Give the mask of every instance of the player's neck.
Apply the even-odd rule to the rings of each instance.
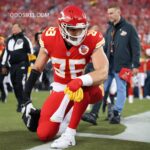
[[[65,41],[64,40],[65,44],[66,47],[68,51],[69,50],[70,50],[72,46],[72,45]]]

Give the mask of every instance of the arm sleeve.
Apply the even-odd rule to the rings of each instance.
[[[103,36],[100,32],[98,32],[97,37],[97,42],[95,48],[98,48],[104,46],[105,42],[105,40]]]
[[[132,58],[133,68],[138,68],[140,65],[140,60],[139,62],[140,56],[140,43],[138,35],[136,29],[132,26],[131,25],[131,30],[130,41],[129,39],[130,43],[130,47],[132,52]]]
[[[9,54],[7,49],[5,49],[3,54],[2,57],[1,65],[4,66],[6,65],[9,57]]]
[[[42,48],[44,48],[45,53],[46,52],[49,57],[50,57],[50,54],[47,48],[48,47],[45,41],[45,32],[44,30],[39,41],[41,49]]]
[[[30,96],[31,98],[31,93],[33,88],[35,84],[35,83],[39,77],[41,73],[34,69],[33,70],[32,68],[31,73],[25,85],[25,88],[23,94],[24,98],[23,99],[23,103],[25,103],[32,100],[31,99]]]

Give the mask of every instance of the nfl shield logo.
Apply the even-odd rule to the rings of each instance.
[[[79,53],[83,55],[86,55],[89,51],[89,47],[88,47],[85,45],[81,45],[79,48]]]

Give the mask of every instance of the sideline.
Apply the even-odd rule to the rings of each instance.
[[[132,141],[143,142],[150,143],[150,111],[136,115],[124,118],[121,122],[121,123],[127,127],[125,131],[119,134],[115,135],[105,135],[101,134],[83,133],[77,133],[77,136],[84,137],[99,138],[114,139],[125,140]],[[50,147],[51,142],[48,142],[48,143],[38,146],[35,147],[28,150],[55,150],[51,148]],[[62,149],[58,149],[56,150],[60,150]]]

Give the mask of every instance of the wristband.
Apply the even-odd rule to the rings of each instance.
[[[83,86],[92,86],[93,85],[93,81],[92,77],[88,74],[84,75],[81,76],[77,78],[80,78],[82,80],[83,84]]]

